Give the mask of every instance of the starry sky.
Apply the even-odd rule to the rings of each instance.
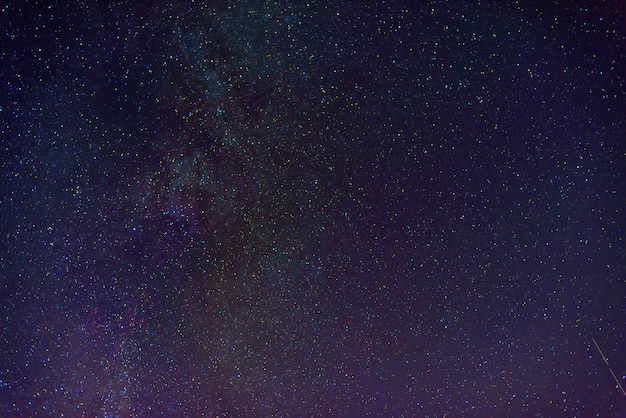
[[[197,416],[451,416],[626,416],[626,397],[617,384],[626,385],[626,84],[626,4],[622,1],[306,1],[302,0],[98,1],[7,0],[0,3],[0,414],[4,416],[192,417]]]

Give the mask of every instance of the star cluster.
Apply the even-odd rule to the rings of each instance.
[[[617,383],[626,384],[626,253],[624,247],[626,179],[626,9],[621,1],[568,2],[238,1],[7,1],[0,8],[0,234],[0,416],[17,416],[623,416],[626,398]]]

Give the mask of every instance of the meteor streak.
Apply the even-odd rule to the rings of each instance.
[[[608,362],[608,358],[604,355],[598,344],[594,338],[592,338],[592,342],[593,341],[603,360],[609,369],[610,372],[614,379],[624,396],[626,396],[626,392],[615,374]]]

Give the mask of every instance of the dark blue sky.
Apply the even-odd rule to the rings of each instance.
[[[58,2],[8,1],[0,9],[0,233],[0,415],[15,416],[624,416],[626,399],[610,372],[626,384],[626,258],[624,248],[626,177],[625,81],[626,9],[621,1],[571,2],[300,2],[244,0],[236,2]],[[608,368],[593,343],[594,338],[610,361]]]

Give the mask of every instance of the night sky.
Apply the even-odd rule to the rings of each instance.
[[[626,385],[626,6],[623,1],[289,1],[285,0],[195,1],[1,1],[0,5],[0,417],[388,416],[427,417],[579,416],[625,417],[626,399],[617,382]]]

